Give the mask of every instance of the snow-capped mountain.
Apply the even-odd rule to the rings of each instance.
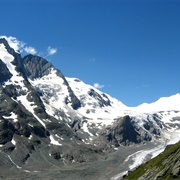
[[[169,97],[163,97],[154,102],[150,104],[145,103],[138,106],[137,109],[143,112],[149,112],[153,113],[151,112],[166,111],[179,111],[180,109],[180,93],[173,95]]]
[[[5,38],[1,38],[0,41],[0,157],[1,161],[0,165],[3,169],[2,177],[7,178],[13,178],[6,169],[11,169],[14,178],[19,179],[19,174],[21,174],[21,178],[26,178],[33,177],[37,179],[46,177],[53,179],[70,179],[74,178],[81,179],[118,179],[126,172],[143,162],[145,158],[150,158],[163,151],[167,144],[177,142],[180,138],[179,132],[180,126],[180,94],[162,98],[151,104],[143,104],[137,107],[128,107],[118,100],[112,97],[108,94],[102,92],[90,85],[88,85],[76,78],[70,78],[66,77],[50,63],[45,59],[41,57],[32,55],[27,55],[22,58],[19,52],[11,47]],[[137,163],[136,158],[140,158]]]

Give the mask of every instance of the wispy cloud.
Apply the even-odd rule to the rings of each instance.
[[[0,36],[0,38],[5,38],[8,42],[11,48],[12,48],[17,52],[25,53],[34,55],[38,53],[36,49],[37,48],[35,48],[31,46],[27,46],[27,44],[22,41],[20,41],[15,37],[9,36],[9,37],[2,35],[4,36]],[[55,55],[53,54],[57,53],[57,48],[53,48],[50,46],[49,46],[46,51],[46,53],[42,53],[40,54],[45,54],[41,56],[43,56],[47,57],[48,56]],[[44,55],[46,54],[46,56]]]
[[[25,43],[21,41],[20,42],[17,38],[10,36],[9,37],[2,35],[4,36],[0,36],[0,38],[5,38],[8,42],[9,46],[15,50],[17,52],[18,51],[22,51],[25,45]]]
[[[37,53],[36,49],[34,47],[28,46],[30,47],[26,47],[25,46],[24,51],[29,54],[33,54],[33,55]]]
[[[94,83],[93,86],[98,89],[100,89],[104,87],[105,86],[98,83]]]
[[[47,56],[54,55],[56,52],[57,54],[57,48],[53,48],[49,46],[47,49],[47,54],[48,52]]]
[[[24,41],[20,41],[15,37],[9,36],[9,37],[2,35],[4,36],[0,36],[0,38],[5,38],[7,41],[10,47],[12,48],[17,52],[24,52],[32,54],[36,54],[37,52],[35,48],[30,46],[27,46],[26,43],[22,42]]]

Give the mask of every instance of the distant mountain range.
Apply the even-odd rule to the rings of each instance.
[[[69,78],[64,76],[61,71],[55,68],[52,64],[42,57],[31,55],[30,54],[23,57],[9,45],[5,38],[1,38],[0,41],[0,166],[1,168],[0,177],[7,179],[82,179],[112,180],[121,179],[124,174],[146,161],[156,156],[164,150],[168,144],[178,142],[180,138],[180,94],[173,95],[169,97],[164,97],[151,104],[143,104],[137,107],[128,107],[118,100],[112,97],[108,94],[102,92],[92,86],[87,84],[76,78]]]

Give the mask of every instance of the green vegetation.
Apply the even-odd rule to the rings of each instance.
[[[158,156],[154,158],[146,163],[140,166],[134,171],[132,172],[126,177],[123,179],[137,179],[141,177],[141,178],[143,177],[147,179],[152,179],[158,176],[158,179],[172,179],[177,178],[175,179],[180,179],[179,174],[179,172],[175,174],[172,172],[174,172],[174,168],[175,164],[177,167],[177,162],[179,161],[180,155],[179,150],[180,152],[180,142],[173,145],[168,146],[165,151]],[[179,169],[179,166],[178,167]]]

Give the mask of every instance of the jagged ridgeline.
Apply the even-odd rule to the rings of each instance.
[[[166,145],[165,143],[171,139],[173,133],[180,128],[179,122],[180,112],[176,109],[171,109],[153,112],[142,112],[142,107],[132,108],[127,107],[123,103],[107,94],[100,91],[92,86],[87,84],[76,78],[66,78],[61,71],[55,68],[52,64],[42,57],[31,55],[30,54],[22,57],[20,53],[11,48],[6,39],[0,38],[0,169],[1,167],[0,177],[6,179],[87,179],[116,179],[121,178],[124,173],[138,165],[135,160],[138,157],[136,153],[140,151],[149,153],[141,156],[147,160],[153,157],[154,148],[159,151],[164,149]],[[141,163],[145,161],[142,159],[137,162]],[[176,99],[179,99],[179,95],[176,95]],[[161,100],[156,103],[157,105]]]

